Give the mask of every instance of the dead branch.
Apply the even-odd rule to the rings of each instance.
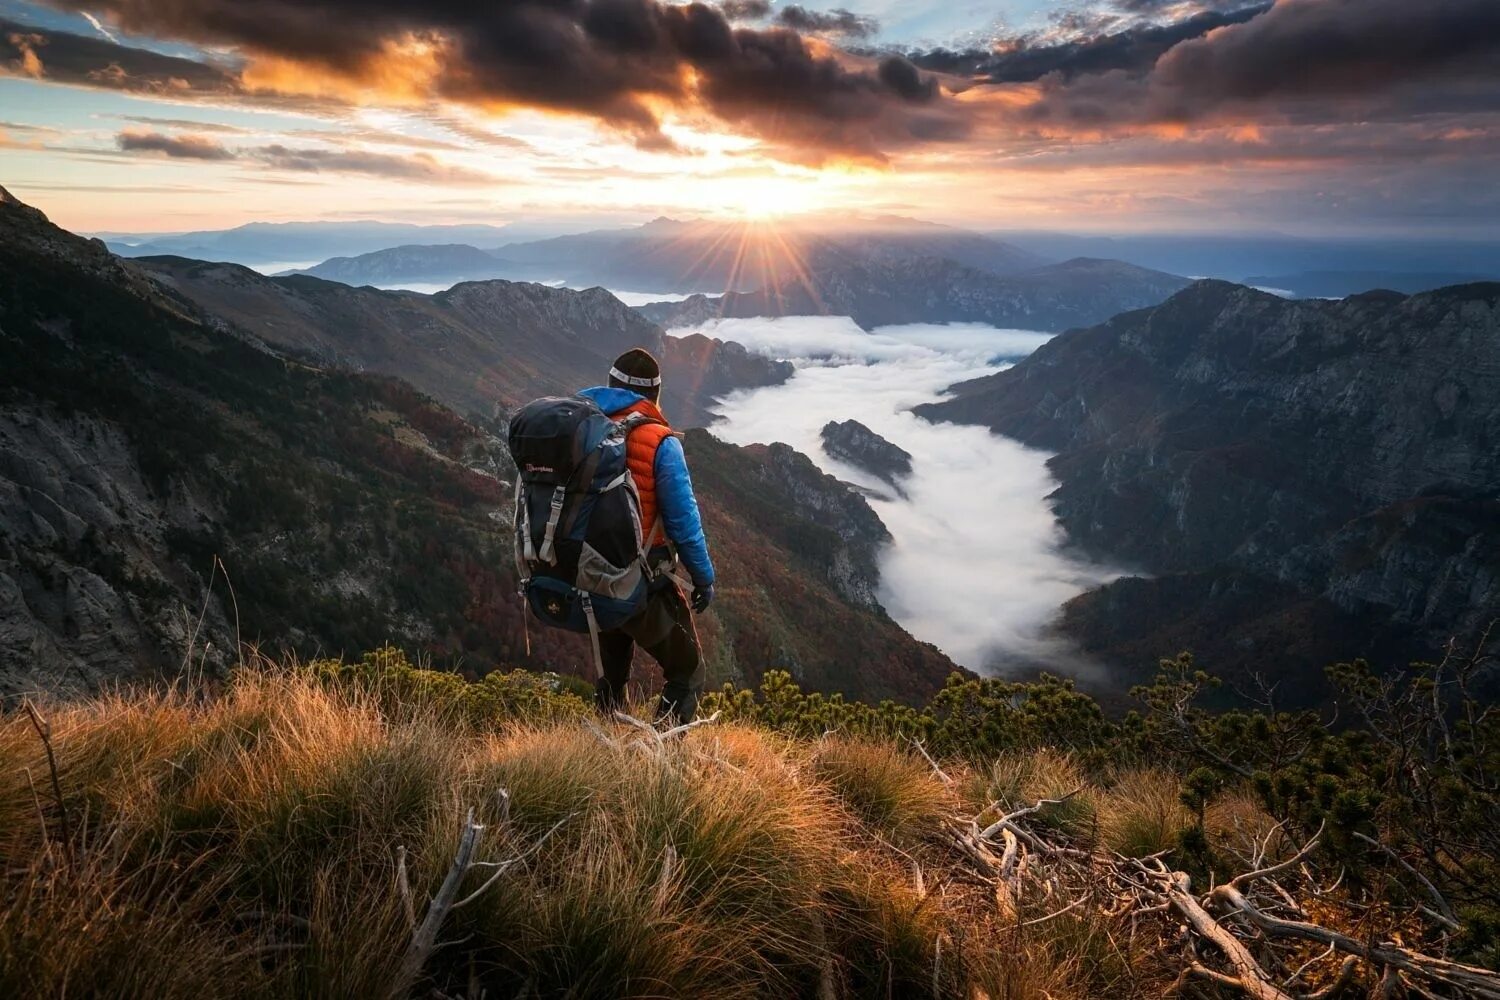
[[[474,811],[471,807],[467,812],[455,857],[437,893],[430,901],[422,921],[415,928],[389,992],[390,1000],[404,1000],[409,997],[431,955],[439,948],[455,942],[438,945],[438,935],[444,922],[451,912],[471,903],[495,884],[504,872],[535,854],[552,835],[573,817],[564,817],[523,853],[502,862],[478,862],[474,857],[485,826],[474,821]],[[464,879],[474,868],[496,868],[495,872],[477,889],[461,899],[459,893]],[[404,895],[403,903],[411,913],[410,887],[405,875],[405,848],[398,847],[398,888]],[[509,795],[501,790],[502,812],[508,815]]]
[[[1422,910],[1438,922],[1457,932],[1462,931],[1462,926],[1446,899],[1433,883],[1391,847],[1359,831],[1354,831],[1354,837],[1380,850],[1400,865],[1423,885],[1438,908],[1437,912],[1421,906]]]
[[[75,866],[74,848],[69,816],[60,782],[59,773],[52,741],[52,732],[50,723],[41,717],[30,700],[26,699],[22,704],[43,745],[49,769],[51,784],[59,815],[60,833],[65,855],[71,868]]]
[[[920,740],[910,737],[906,738],[929,764],[937,777],[946,785],[952,786],[953,778],[945,773],[934,759],[928,752]]]

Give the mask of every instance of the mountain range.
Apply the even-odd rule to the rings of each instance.
[[[295,266],[287,262],[316,260],[343,255],[358,255],[403,244],[476,243],[486,245],[541,238],[557,227],[532,224],[501,226],[480,224],[434,225],[372,221],[343,222],[254,222],[229,229],[175,233],[97,233],[111,251],[123,257],[174,255],[258,265],[281,263],[283,267]]]
[[[242,266],[171,257],[137,258],[134,264],[199,308],[207,321],[225,322],[260,342],[322,364],[399,376],[462,414],[492,417],[496,406],[512,407],[540,394],[565,394],[603,382],[614,358],[631,347],[644,346],[664,359],[664,407],[683,425],[705,424],[710,398],[737,387],[773,384],[789,378],[791,366],[748,353],[743,347],[701,337],[671,338],[599,287],[583,291],[501,280],[462,283],[436,295],[355,287],[305,276],[269,278]]]
[[[718,318],[811,315],[847,315],[867,331],[885,325],[917,323],[983,323],[1002,328],[1054,331],[1095,323],[1123,311],[1155,304],[1191,283],[1187,279],[1114,261],[1082,258],[1001,276],[939,257],[890,258],[848,254],[826,257],[791,285],[748,293],[730,292],[715,297],[696,295],[677,302],[655,302],[636,308],[646,317],[668,329],[696,327]]]
[[[775,224],[661,218],[637,227],[591,231],[532,242],[512,242],[496,247],[473,245],[390,246],[352,258],[331,260],[299,272],[361,285],[475,277],[498,277],[544,281],[580,287],[596,284],[614,288],[673,293],[743,291],[791,285],[827,258],[854,255],[890,262],[931,256],[999,274],[1029,269],[1048,261],[1008,245],[967,231],[895,217],[865,219],[805,219]]]
[[[519,357],[529,343],[519,328],[524,310],[576,326],[574,372],[596,361],[587,323],[606,313],[654,331],[606,295],[501,283],[467,290],[441,303],[304,279],[267,280],[243,268],[179,260],[132,262],[62,230],[0,189],[0,693],[95,690],[117,680],[223,670],[242,639],[273,655],[366,650],[390,641],[435,664],[478,674],[503,665],[588,673],[587,643],[574,635],[524,626],[508,541],[511,469],[493,417],[467,420],[402,379],[328,362],[320,352],[353,351],[369,343],[338,346],[331,317],[353,324],[385,308],[438,322],[447,311],[511,338]],[[706,517],[733,577],[702,622],[711,682],[752,681],[776,666],[858,696],[919,698],[941,686],[953,663],[895,626],[874,601],[873,550],[884,530],[858,497],[793,453],[737,449],[695,431],[687,443]],[[207,309],[206,287],[244,310],[261,301],[271,310],[258,328]],[[505,384],[515,393],[541,394],[562,377],[527,388],[520,358]],[[440,350],[457,328],[442,325],[412,356]],[[417,324],[372,332],[371,340],[417,334]]]
[[[1326,662],[1367,654],[1391,665],[1407,653],[1429,655],[1453,636],[1473,636],[1500,612],[1500,283],[1465,285],[1412,296],[1379,292],[1337,301],[1292,301],[1224,282],[1204,280],[1158,305],[1059,336],[1008,370],[953,387],[951,399],[917,408],[928,419],[979,424],[1057,454],[1048,462],[1060,485],[1049,499],[1074,545],[1152,574],[1122,579],[1074,600],[1065,610],[1062,626],[1093,652],[1141,676],[1165,653],[1187,647],[1241,679],[1258,672],[1283,682],[1282,694],[1296,700],[1314,697]]]

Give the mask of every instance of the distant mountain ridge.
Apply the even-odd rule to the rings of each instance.
[[[1323,270],[1285,274],[1257,275],[1246,278],[1242,283],[1278,293],[1289,293],[1296,298],[1340,298],[1382,289],[1411,295],[1457,285],[1481,283],[1493,279],[1476,273],[1439,273],[1362,270]]]
[[[1127,578],[1074,600],[1062,624],[1093,651],[1144,670],[1163,648],[1194,648],[1219,667],[1266,672],[1304,695],[1317,688],[1324,660],[1382,650],[1388,659],[1474,631],[1500,612],[1500,284],[1462,285],[1410,297],[1381,292],[1337,301],[1291,301],[1223,282],[1205,280],[1151,309],[1127,313],[1098,326],[1061,335],[1009,370],[954,387],[952,399],[917,408],[926,418],[979,424],[1057,454],[1048,464],[1061,484],[1050,500],[1074,543],[1157,574],[1153,579]]]
[[[510,227],[485,225],[428,225],[371,221],[342,222],[253,222],[232,229],[171,234],[107,234],[105,241],[111,250],[125,257],[164,255],[188,256],[211,261],[231,261],[248,264],[324,259],[328,257],[362,254],[404,244],[493,244],[517,238]]]
[[[764,288],[752,293],[731,292],[717,297],[698,295],[676,302],[651,303],[637,308],[646,317],[668,329],[696,327],[716,318],[811,315],[849,315],[865,330],[887,325],[928,322],[978,322],[1004,328],[1056,331],[1099,322],[1122,311],[1153,305],[1190,284],[1188,279],[1112,261],[1082,258],[1002,276],[962,265],[946,258],[928,257],[898,260],[828,255],[789,286]]]
[[[333,257],[311,268],[290,270],[278,276],[301,274],[354,285],[390,286],[405,282],[450,283],[461,280],[481,280],[506,277],[518,270],[514,265],[500,259],[491,253],[466,244],[445,244],[441,245],[403,245],[351,257]]]
[[[795,221],[773,223],[659,219],[638,227],[592,231],[527,242],[471,245],[461,252],[446,246],[384,248],[345,260],[323,262],[300,272],[356,284],[382,284],[392,272],[446,275],[447,281],[470,276],[561,282],[575,287],[596,285],[633,290],[683,293],[730,290],[751,291],[769,285],[788,285],[829,254],[861,256],[886,263],[916,257],[941,257],[994,273],[1009,273],[1039,266],[1047,260],[965,230],[895,218]]]
[[[513,407],[541,393],[571,393],[584,386],[603,383],[612,360],[630,347],[645,346],[664,360],[664,399],[669,413],[687,427],[706,422],[712,397],[740,387],[774,384],[789,378],[791,367],[747,353],[742,347],[701,338],[671,338],[599,287],[582,291],[500,280],[462,283],[435,295],[355,287],[305,276],[269,278],[241,266],[167,257],[137,259],[135,263],[213,317],[230,322],[266,343],[332,364],[402,377],[461,413],[491,416],[496,404]]]

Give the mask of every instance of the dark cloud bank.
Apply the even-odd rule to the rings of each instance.
[[[419,80],[425,97],[495,107],[519,105],[591,116],[635,135],[646,145],[668,145],[659,128],[659,107],[666,105],[701,112],[783,145],[878,159],[888,149],[964,136],[967,123],[935,84],[897,54],[859,61],[835,52],[786,25],[796,21],[803,31],[851,35],[874,29],[855,15],[823,15],[788,6],[780,12],[786,24],[762,28],[735,27],[720,9],[701,4],[675,5],[647,0],[576,0],[572,2],[437,0],[417,5],[403,0],[310,0],[294,3],[241,0],[90,0],[86,4],[59,0],[54,6],[93,13],[128,32],[232,49],[250,60],[275,59],[321,78],[376,90],[394,75]],[[233,73],[180,59],[167,66],[161,57],[81,36],[48,31],[40,54],[50,77],[110,84],[90,76],[117,65],[122,87],[232,90],[239,86]]]

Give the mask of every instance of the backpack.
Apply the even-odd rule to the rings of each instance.
[[[518,470],[515,497],[515,554],[522,598],[536,618],[553,627],[589,633],[597,670],[603,675],[598,634],[627,622],[644,608],[654,573],[643,540],[640,497],[626,463],[626,437],[636,426],[661,422],[643,414],[633,414],[620,421],[611,420],[591,399],[576,397],[542,397],[520,408],[511,418],[506,438]]]

